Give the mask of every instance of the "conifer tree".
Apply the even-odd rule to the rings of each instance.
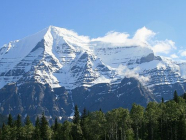
[[[25,125],[27,125],[31,124],[31,123],[29,115],[27,115],[25,121]]]
[[[40,123],[40,127],[41,137],[43,140],[51,139],[48,137],[51,137],[51,132],[49,126],[48,127],[48,122],[43,112],[41,119]]]
[[[56,117],[55,119],[54,130],[55,131],[57,131],[58,127],[59,123],[58,125],[58,121]]]
[[[2,139],[3,135],[5,131],[5,123],[3,123],[1,131],[0,139]]]
[[[17,129],[16,132],[17,130],[16,135],[17,139],[20,139],[21,137],[21,129],[22,123],[20,114],[17,115],[16,125],[15,125]]]
[[[183,94],[183,99],[185,99],[186,101],[186,93]]]
[[[81,116],[81,121],[85,119],[87,116],[87,111],[85,107],[83,110],[83,112]]]
[[[80,117],[78,107],[79,106],[75,105],[75,109],[74,114],[73,123],[76,124],[80,123]]]
[[[161,102],[164,103],[164,99],[163,96]]]
[[[8,123],[7,124],[11,127],[13,127],[13,119],[11,114],[9,114],[8,119]]]
[[[78,107],[79,106],[75,105],[75,108],[73,122],[74,124],[72,128],[72,135],[74,140],[81,140],[82,138],[82,131],[80,123],[80,117]]]
[[[62,138],[60,139],[64,140],[62,139],[67,140],[73,140],[72,135],[72,123],[68,121],[65,121],[62,126],[61,128],[62,132]]]
[[[40,128],[40,120],[38,116],[37,117],[35,123],[35,127],[38,128]]]
[[[176,90],[175,89],[174,94],[173,100],[177,103],[179,102],[179,98]]]
[[[101,108],[98,110],[102,112],[102,109]]]
[[[34,135],[33,138],[39,140],[40,140],[40,134],[41,136],[40,127],[40,120],[38,116],[37,117],[35,123]]]
[[[82,132],[84,139],[88,139],[88,131],[87,120],[87,116],[88,118],[86,107],[85,109],[84,107],[83,112],[81,116],[81,123],[80,123],[82,130]]]
[[[5,123],[3,123],[2,128],[3,131],[5,128]]]
[[[24,132],[23,130],[24,134],[24,138],[27,140],[30,140],[35,138],[33,137],[35,133],[34,134],[35,130],[35,129],[29,118],[28,114],[25,120],[25,126],[23,128]]]
[[[12,138],[15,139],[15,137],[12,137],[11,129],[9,125],[4,125],[2,131],[2,135],[1,136],[2,140],[11,140]]]
[[[181,115],[178,122],[178,140],[186,140],[186,123],[184,115]]]
[[[17,128],[20,128],[22,125],[21,117],[19,113],[17,117],[16,124]]]
[[[74,124],[72,127],[72,131],[71,129],[72,132],[73,140],[82,140],[82,130],[80,124],[78,123],[79,124]]]
[[[54,125],[51,126],[53,127],[51,127],[53,131],[53,134],[52,139],[59,140],[64,139],[61,137],[63,137],[61,125],[58,121],[57,116],[55,119]]]
[[[75,107],[73,122],[69,121],[66,121],[61,125],[56,118],[54,123],[50,129],[46,118],[43,113],[40,119],[38,116],[35,122],[35,128],[30,121],[29,116],[26,117],[23,127],[21,121],[21,117],[19,114],[14,122],[10,113],[8,119],[8,125],[3,124],[2,128],[0,130],[0,140],[14,140],[18,139],[22,140],[29,140],[33,139],[40,140],[49,140],[47,139],[61,140],[109,140],[107,139],[114,140],[162,140],[170,139],[168,140],[186,140],[186,101],[184,98],[186,98],[186,93],[184,93],[183,98],[178,96],[176,90],[174,93],[174,100],[171,100],[164,103],[163,97],[161,103],[149,102],[145,110],[142,106],[135,104],[134,103],[130,112],[126,109],[120,108],[109,111],[105,114],[101,111],[98,111],[87,113],[88,111],[84,109],[80,118],[80,114],[77,105]]]

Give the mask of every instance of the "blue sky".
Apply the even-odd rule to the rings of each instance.
[[[71,29],[81,35],[89,36],[91,38],[95,38],[103,36],[108,32],[112,31],[130,34],[129,38],[133,37],[137,31],[145,26],[147,30],[151,30],[155,34],[151,36],[151,40],[153,47],[164,47],[170,50],[163,50],[161,51],[156,54],[177,58],[185,59],[186,53],[186,19],[185,17],[186,13],[186,0],[181,0],[177,1],[173,0],[164,1],[160,0],[99,0],[77,0],[79,1],[71,0],[34,0],[30,1],[20,0],[5,0],[7,1],[0,0],[0,46],[13,40],[20,39],[39,31],[51,25]]]

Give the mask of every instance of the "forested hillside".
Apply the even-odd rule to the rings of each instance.
[[[10,113],[7,124],[3,124],[0,135],[1,140],[15,140],[13,139],[26,140],[38,139],[45,140],[49,139],[60,140],[170,140],[186,140],[186,93],[180,98],[175,90],[173,100],[166,102],[165,103],[163,98],[161,103],[151,102],[148,104],[146,108],[136,104],[133,104],[132,109],[129,111],[128,109],[120,108],[114,109],[105,113],[104,114],[101,110],[93,112],[90,112],[85,109],[83,110],[81,117],[76,104],[75,109],[74,117],[72,121],[66,121],[62,123],[58,123],[58,119],[55,119],[54,125],[50,126],[49,125],[46,118],[44,114],[36,119],[35,124],[32,124],[28,115],[23,123],[21,121],[21,117],[19,114],[14,121]]]

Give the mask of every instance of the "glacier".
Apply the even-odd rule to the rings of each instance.
[[[47,119],[53,121],[56,116],[62,121],[72,117],[74,105],[78,104],[81,112],[85,106],[88,110],[93,111],[101,109],[105,111],[120,107],[124,107],[130,109],[133,102],[145,106],[151,101],[155,101],[160,102],[162,97],[166,100],[172,99],[174,90],[177,90],[180,95],[186,91],[186,63],[172,60],[162,56],[157,56],[147,42],[133,43],[129,40],[125,43],[121,40],[117,43],[113,44],[111,38],[97,39],[92,39],[86,36],[81,36],[73,31],[53,26],[50,26],[36,33],[19,40],[9,42],[0,48],[0,113],[7,115],[10,113],[15,116],[18,114],[27,114],[31,116],[33,123],[37,115],[41,115],[44,111]],[[131,39],[135,40],[135,36]]]
[[[19,40],[13,41],[1,47],[0,52],[0,88],[9,83],[16,83],[20,85],[27,81],[32,80],[44,84],[48,84],[52,87],[50,88],[63,87],[70,90],[81,86],[90,87],[99,83],[107,83],[112,84],[119,83],[125,77],[134,77],[141,81],[141,83],[151,90],[156,85],[173,84],[178,82],[182,83],[186,82],[186,63],[182,62],[177,62],[161,56],[155,56],[153,50],[146,44],[135,46],[131,45],[122,46],[121,44],[113,46],[111,43],[92,39],[86,36],[80,36],[73,31],[53,26],[44,29],[37,33]]]

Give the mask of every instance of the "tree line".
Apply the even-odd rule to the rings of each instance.
[[[13,120],[11,113],[8,117],[8,121],[6,125],[4,123],[0,131],[0,139],[5,140],[45,140],[110,140],[186,140],[186,93],[182,97],[178,96],[175,90],[173,100],[164,102],[163,98],[161,103],[153,102],[149,102],[146,108],[136,104],[133,104],[131,110],[120,108],[114,109],[105,113],[100,110],[98,111],[90,112],[84,109],[80,116],[77,104],[75,107],[74,116],[72,121],[66,121],[62,123],[58,122],[57,117],[54,123],[50,127],[44,114],[36,119],[35,124],[32,124],[28,115],[26,118],[24,124],[21,121],[21,117],[22,116],[18,115],[16,120]]]

